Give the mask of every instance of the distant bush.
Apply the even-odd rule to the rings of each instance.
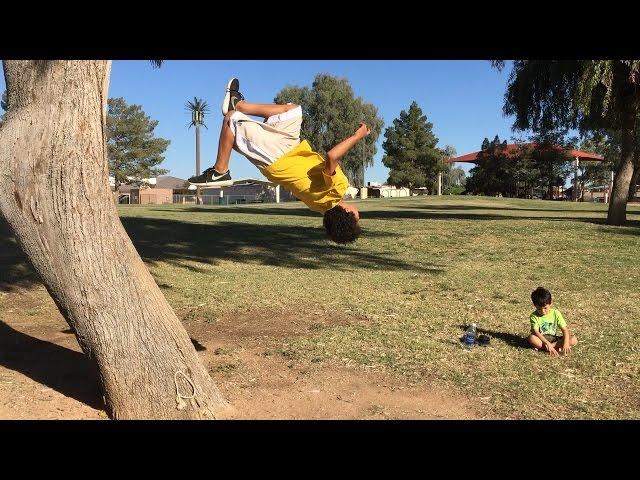
[[[464,193],[465,192],[465,188],[464,186],[460,186],[452,185],[453,186],[448,186],[444,188],[443,189],[443,194],[446,195],[460,195]]]

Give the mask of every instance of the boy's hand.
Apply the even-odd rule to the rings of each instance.
[[[557,350],[549,343],[548,342],[545,346],[551,356],[559,356],[559,354]]]
[[[370,134],[370,130],[367,125],[363,122],[360,122],[360,125],[355,134],[358,138],[359,139],[361,139]]]
[[[571,349],[571,343],[570,339],[568,340],[563,340],[563,343],[562,350],[565,355],[569,354],[569,353]]]

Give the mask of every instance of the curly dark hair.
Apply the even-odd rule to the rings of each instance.
[[[335,242],[341,244],[349,243],[355,241],[361,233],[361,229],[354,214],[337,205],[324,213],[323,224],[329,237]]]
[[[532,292],[531,297],[532,303],[537,307],[541,308],[552,303],[552,299],[551,293],[543,287],[538,287]]]

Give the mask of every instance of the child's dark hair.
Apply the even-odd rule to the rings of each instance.
[[[345,210],[345,209],[338,205],[325,212],[323,220],[323,224],[329,237],[335,242],[341,244],[349,243],[355,241],[361,233],[361,229],[354,214]]]
[[[538,287],[532,292],[531,297],[532,302],[535,306],[540,308],[545,306],[551,304],[552,298],[550,291],[549,291],[543,287]]]

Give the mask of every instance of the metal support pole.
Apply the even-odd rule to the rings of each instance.
[[[579,161],[579,157],[575,157],[574,170],[574,181],[573,192],[572,197],[573,201],[578,201],[579,196],[578,195],[578,173]]]

